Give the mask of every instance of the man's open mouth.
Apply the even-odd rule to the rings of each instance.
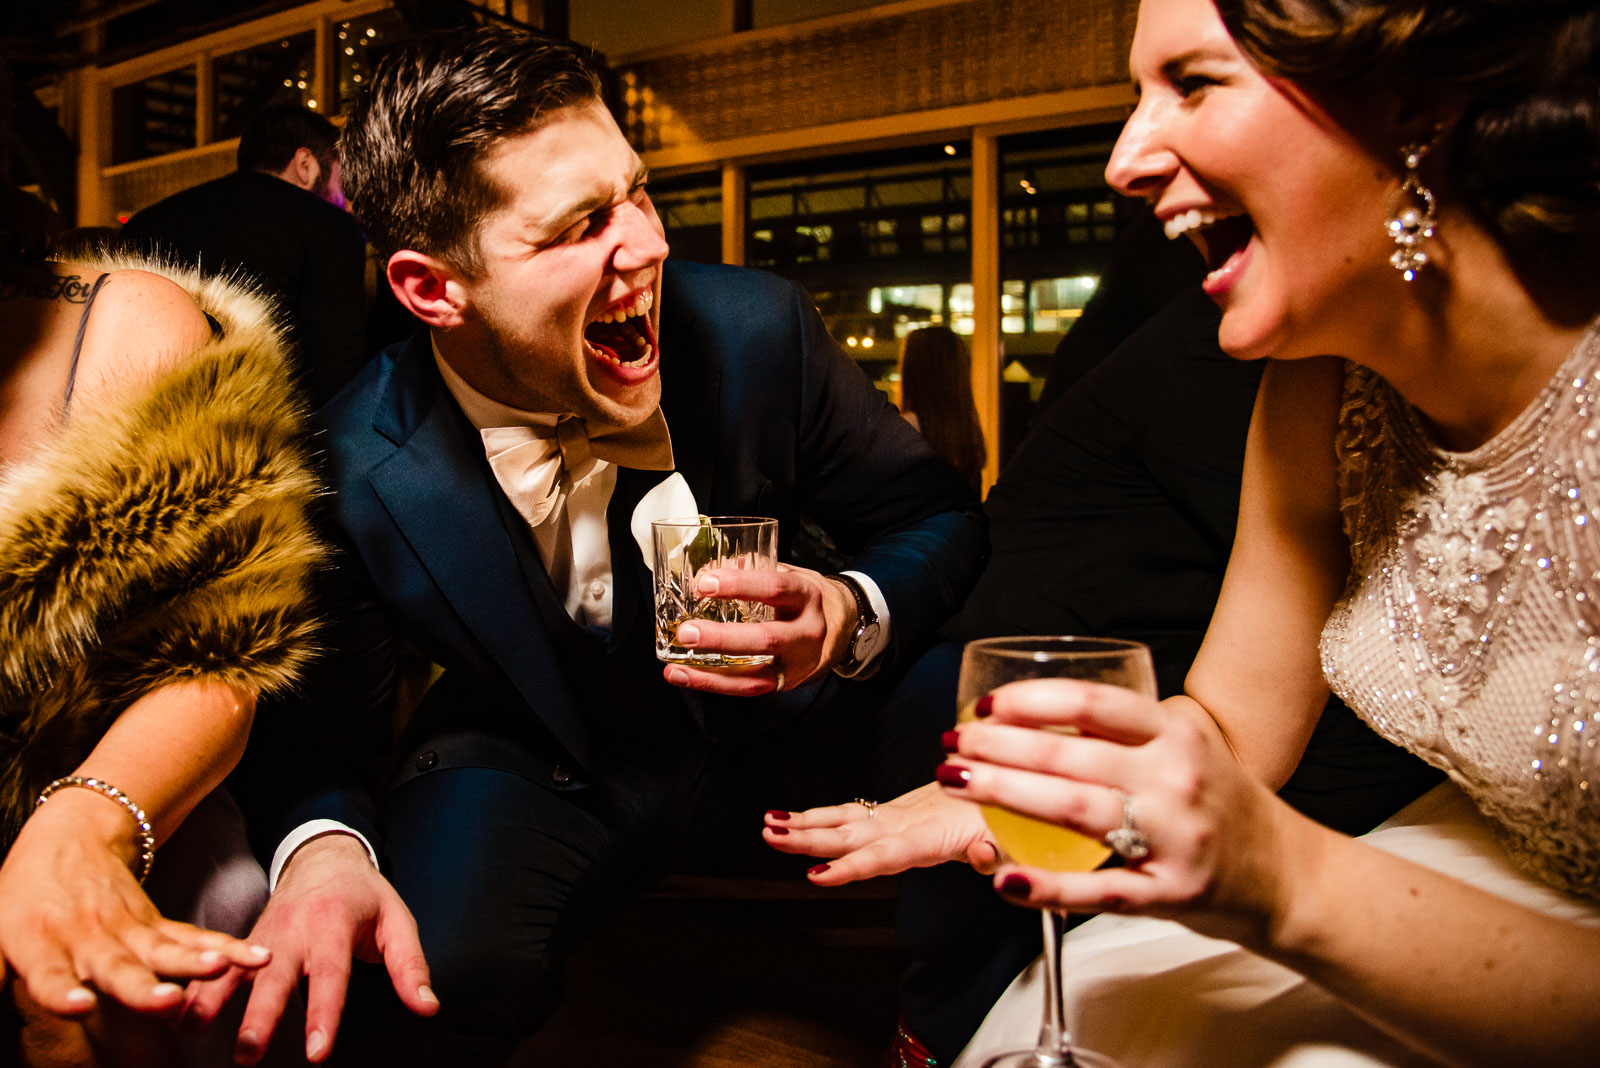
[[[602,363],[629,370],[643,370],[653,362],[657,354],[657,344],[648,313],[653,305],[653,292],[647,288],[625,301],[610,307],[584,329],[583,336],[588,354]]]

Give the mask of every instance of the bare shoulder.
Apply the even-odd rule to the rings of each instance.
[[[204,315],[183,287],[160,275],[142,270],[117,270],[108,275],[97,295],[87,323],[79,362],[78,383],[84,394],[134,386],[150,381],[179,364],[183,359],[211,337],[211,329]]]

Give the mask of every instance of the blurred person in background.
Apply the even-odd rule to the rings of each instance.
[[[171,259],[209,275],[244,276],[257,282],[283,309],[297,377],[313,407],[321,405],[350,379],[366,358],[365,237],[347,212],[341,185],[337,128],[323,116],[297,105],[265,108],[246,128],[239,141],[236,172],[182,191],[138,212],[123,228],[125,243],[138,253]]]
[[[901,412],[903,417],[924,436],[937,454],[944,458],[975,490],[980,488],[987,453],[971,386],[971,362],[966,347],[957,335],[945,327],[927,326],[906,335],[901,361]]]

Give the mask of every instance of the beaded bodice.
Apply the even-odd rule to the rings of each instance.
[[[1376,731],[1445,771],[1488,817],[1520,868],[1553,885],[1600,899],[1600,474],[1600,327],[1596,323],[1530,409],[1492,440],[1470,453],[1452,453],[1434,446],[1414,410],[1381,378],[1353,364],[1348,368],[1336,439],[1341,510],[1353,557],[1350,582],[1321,634],[1321,656],[1329,683]]]

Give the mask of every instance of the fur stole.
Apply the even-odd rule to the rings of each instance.
[[[42,786],[79,764],[118,715],[137,698],[167,683],[207,676],[261,694],[290,687],[310,653],[309,584],[325,553],[310,524],[309,507],[320,488],[311,473],[303,433],[303,407],[292,390],[281,331],[266,301],[232,283],[145,261],[95,263],[101,270],[136,267],[161,273],[181,285],[224,329],[182,364],[114,408],[77,412],[56,438],[32,456],[0,472],[0,848],[8,848]]]

